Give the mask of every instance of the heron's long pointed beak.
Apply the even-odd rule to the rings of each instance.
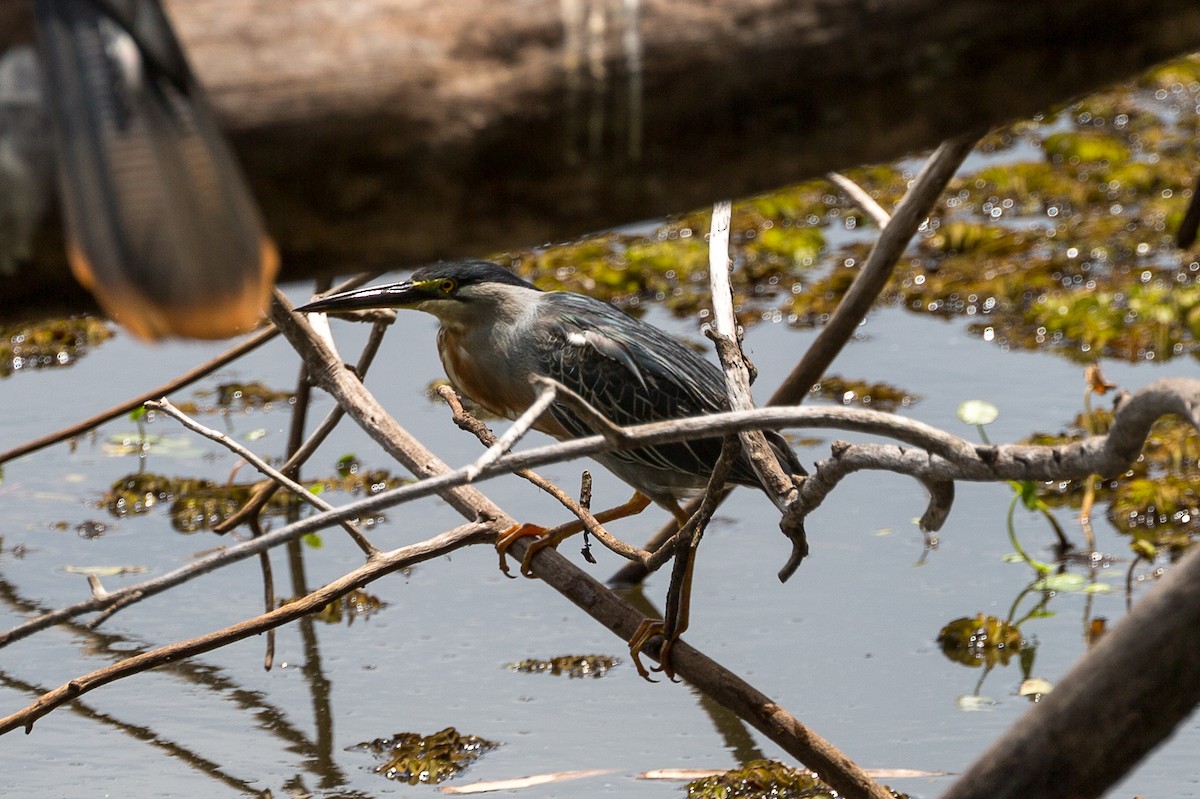
[[[398,283],[357,289],[325,297],[297,308],[301,313],[331,312],[410,307],[420,300],[427,298],[427,294],[418,286],[409,280]]]

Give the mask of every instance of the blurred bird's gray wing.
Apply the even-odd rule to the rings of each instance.
[[[261,318],[279,264],[275,248],[266,233],[247,183],[219,129],[213,113],[157,0],[35,0],[39,50],[58,157],[58,172],[71,269],[109,315],[142,338],[176,335],[201,338],[227,337],[253,328]]]

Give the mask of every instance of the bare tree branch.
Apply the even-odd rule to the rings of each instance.
[[[816,408],[772,407],[632,427],[624,430],[633,447],[725,434],[752,428],[780,429],[791,426],[823,429],[837,428],[893,438],[918,449],[889,445],[854,445],[835,443],[833,458],[818,463],[816,471],[803,485],[802,494],[805,510],[810,513],[846,474],[863,469],[888,469],[942,486],[950,481],[1053,480],[1120,473],[1137,457],[1154,420],[1165,414],[1180,414],[1200,430],[1200,379],[1168,378],[1154,383],[1119,403],[1109,434],[1053,447],[1029,445],[978,445],[922,423],[881,412],[839,407]],[[467,484],[465,467],[367,497],[273,531],[264,537],[240,543],[161,576],[41,616],[0,635],[0,647],[63,620],[122,601],[137,591],[149,596],[219,567],[338,522]],[[481,472],[480,481],[515,471],[595,454],[612,446],[600,435],[508,454]],[[947,507],[928,510],[922,522],[931,530],[939,529]],[[950,498],[941,493],[935,502],[946,503]]]
[[[289,475],[306,461],[325,440],[344,416],[344,411],[339,404],[331,410],[312,433],[289,457],[279,470]],[[232,515],[213,527],[213,532],[226,533],[258,514],[278,489],[278,483],[264,482],[257,487],[252,497]],[[373,326],[355,367],[355,371],[361,379],[365,377],[382,343],[383,337],[392,320],[376,320]]]
[[[308,504],[322,511],[335,510],[331,504],[267,463],[246,447],[222,433],[201,424],[185,414],[164,397],[156,401],[147,402],[146,407],[154,410],[158,410],[176,419],[187,428],[222,445],[242,458],[260,472],[274,481]],[[347,520],[338,522],[368,558],[378,553],[377,548],[363,536],[356,526]]]
[[[804,401],[809,391],[848,341],[886,283],[897,262],[948,183],[979,137],[974,134],[944,141],[928,160],[899,204],[889,224],[884,227],[863,267],[830,320],[809,349],[769,400],[768,405],[798,405]],[[615,573],[609,582],[620,584],[636,584],[649,573],[637,563],[630,563]],[[644,548],[654,552],[674,533],[673,526],[663,526],[647,543]],[[785,578],[798,562],[794,556],[779,574]],[[697,509],[699,500],[692,500],[685,509],[691,514]]]
[[[862,210],[874,221],[881,230],[887,227],[891,220],[891,215],[879,205],[874,198],[856,183],[844,175],[837,172],[829,172],[825,177],[837,186]]]
[[[0,720],[0,735],[22,726],[29,733],[34,722],[60,705],[106,684],[178,660],[206,652],[279,626],[314,612],[351,591],[396,570],[446,554],[494,535],[494,531],[484,524],[467,524],[423,542],[371,557],[366,564],[300,599],[256,617],[211,633],[130,657],[73,680],[45,694],[34,703]]]
[[[732,204],[725,202],[714,205],[710,241],[709,271],[714,312],[715,328],[707,332],[713,341],[724,371],[727,396],[732,410],[751,410],[755,407],[751,391],[751,369],[739,342],[739,330],[734,313],[732,288],[729,277],[728,239]],[[788,579],[808,554],[808,545],[802,517],[795,509],[799,497],[797,481],[805,478],[786,474],[778,462],[762,430],[739,432],[740,446],[749,459],[767,495],[781,512],[780,529],[792,544],[792,553],[779,574],[781,581]],[[694,550],[698,542],[698,534],[691,545]],[[707,497],[701,506],[710,501],[721,502]]]
[[[773,395],[769,404],[801,403],[848,341],[886,284],[897,262],[953,176],[981,136],[975,133],[950,139],[940,145],[926,162],[895,210],[889,223],[884,227],[862,268],[831,318],[797,365]]]

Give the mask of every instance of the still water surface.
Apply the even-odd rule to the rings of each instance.
[[[253,794],[334,796],[431,795],[432,787],[394,784],[371,772],[372,758],[347,746],[404,731],[431,733],[449,726],[503,743],[458,779],[459,783],[583,769],[610,769],[610,774],[513,793],[530,797],[681,796],[681,784],[637,779],[648,768],[732,768],[747,759],[787,755],[682,685],[644,683],[633,671],[619,641],[539,581],[504,579],[491,549],[477,546],[369,586],[388,607],[352,624],[299,623],[280,630],[274,670],[262,670],[263,641],[256,639],[102,688],[39,722],[31,734],[0,738],[1,794],[14,796],[215,797]],[[1011,493],[1004,485],[963,485],[936,550],[926,556],[914,521],[926,502],[921,488],[900,477],[864,473],[848,480],[808,522],[812,554],[786,586],[774,578],[788,551],[768,500],[742,488],[721,509],[700,550],[689,642],[750,681],[866,767],[959,772],[1026,709],[1017,661],[988,675],[978,692],[994,701],[979,713],[959,710],[958,698],[975,692],[980,673],[943,657],[933,639],[948,620],[981,613],[1003,616],[1029,579],[1028,569],[1001,560],[1010,550],[1003,521]],[[165,511],[117,520],[92,504],[115,479],[137,470],[136,458],[108,456],[101,443],[133,425],[119,420],[73,446],[61,445],[6,465],[0,489],[0,624],[10,627],[34,610],[84,599],[88,585],[65,566],[140,565],[162,574],[221,542],[211,535],[172,532]],[[1079,410],[1083,389],[1081,370],[1045,354],[1010,352],[966,336],[960,325],[889,310],[874,313],[832,370],[844,376],[894,383],[925,398],[904,414],[971,438],[954,411],[964,399],[985,398],[1002,409],[989,434],[994,443],[1063,428]],[[0,713],[8,714],[48,689],[130,653],[203,633],[259,613],[262,594],[258,565],[248,560],[126,609],[94,631],[67,624],[0,650]],[[166,380],[223,349],[223,345],[141,345],[123,334],[68,369],[22,374],[0,383],[0,449],[59,427]],[[424,396],[427,383],[440,375],[429,316],[402,314],[367,382],[382,402],[453,466],[477,457],[479,446]],[[1200,726],[1195,718],[1111,795],[1165,797],[1200,796]],[[1033,673],[1054,682],[1082,652],[1086,597],[1064,594],[1049,604],[1054,615],[1024,625],[1039,645]],[[334,531],[324,532],[322,549],[305,549],[300,575],[281,551],[273,555],[278,591],[285,596],[294,581],[313,588],[360,564],[359,552]],[[780,382],[814,334],[763,323],[748,332],[747,345],[760,370],[760,398]],[[371,537],[384,549],[420,540],[461,521],[443,502],[431,500],[391,510]],[[164,420],[149,431],[189,440],[195,453],[182,459],[151,452],[147,470],[228,480],[234,456]],[[298,364],[285,343],[277,341],[201,385],[256,380],[290,390]],[[589,653],[615,654],[625,662],[599,680],[513,673],[504,665],[523,659]],[[519,479],[502,477],[483,488],[515,517],[553,524],[563,511]],[[271,456],[284,450],[289,410],[284,407],[228,417],[225,430],[236,437],[265,430],[252,447]],[[312,460],[308,474],[331,473],[338,457],[353,451],[368,468],[389,466],[363,433],[346,423]],[[1108,378],[1132,390],[1160,377],[1190,374],[1188,364],[1106,365]],[[1019,516],[1019,531],[1033,555],[1045,555],[1051,534],[1031,516]],[[613,529],[638,544],[664,520],[653,510]],[[626,487],[596,468],[596,507],[626,499]],[[950,778],[891,780],[914,797],[937,797]],[[584,565],[575,543],[562,551],[602,580],[619,566],[615,558],[596,548],[599,565]],[[1091,615],[1120,619],[1124,603],[1119,591],[1092,599]],[[334,322],[342,353],[351,359],[366,330]],[[1104,523],[1097,525],[1100,549],[1124,557],[1128,546]],[[110,525],[103,537],[85,541],[73,528],[91,518]],[[544,470],[565,485],[577,485],[579,464]],[[699,338],[687,324],[653,313],[651,320],[681,335]],[[661,607],[667,576],[646,583],[645,600]],[[826,443],[799,453],[809,463],[828,452]],[[1123,563],[1102,579],[1120,589]],[[140,578],[105,577],[112,589]],[[320,395],[311,419],[333,406]]]

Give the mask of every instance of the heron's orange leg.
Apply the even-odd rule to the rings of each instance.
[[[670,664],[670,653],[674,644],[688,627],[690,622],[690,598],[694,568],[694,550],[690,541],[680,541],[677,545],[676,564],[673,570],[667,598],[665,620],[646,619],[640,624],[629,642],[630,654],[639,675],[648,681],[655,682],[650,676],[650,671],[662,671],[672,682],[676,681],[675,674]],[[659,665],[648,670],[642,663],[640,655],[646,644],[658,634],[664,639],[659,652]],[[673,512],[680,529],[688,522],[687,514],[677,504]]]
[[[534,578],[531,565],[532,559],[538,552],[547,547],[556,548],[563,540],[584,530],[584,523],[577,519],[552,529],[531,543],[522,559],[521,572],[527,577]],[[593,515],[597,522],[602,524],[638,514],[651,504],[651,500],[640,492],[635,492],[628,502]]]

